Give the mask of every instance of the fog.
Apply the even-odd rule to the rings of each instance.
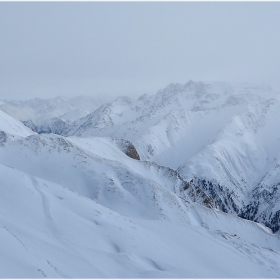
[[[233,3],[205,2],[160,2],[31,2],[27,3],[15,2],[0,2],[0,99],[25,99],[37,97],[45,98],[60,95],[66,96],[85,95],[128,95],[135,96],[145,93],[153,94],[171,82],[185,83],[190,80],[210,82],[217,81],[240,82],[248,82],[271,85],[276,90],[280,90],[280,59],[279,54],[280,44],[279,27],[280,29],[279,2],[237,2]]]

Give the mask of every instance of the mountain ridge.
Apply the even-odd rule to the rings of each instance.
[[[0,235],[5,244],[0,254],[4,260],[0,270],[0,276],[35,277],[199,277],[280,277],[279,244],[280,211],[279,194],[280,174],[280,134],[278,127],[280,116],[280,101],[279,94],[264,86],[217,83],[209,84],[190,81],[184,85],[171,84],[153,96],[143,95],[135,100],[124,96],[103,104],[85,116],[74,120],[63,120],[59,116],[47,118],[44,110],[41,125],[30,120],[24,121],[25,125],[0,110],[0,166],[1,188]]]
[[[261,179],[265,174],[266,152],[271,156],[278,145],[272,143],[279,136],[263,138],[260,143],[259,138],[263,136],[255,134],[265,126],[266,116],[275,127],[271,130],[276,130],[279,117],[275,112],[279,106],[279,94],[267,86],[246,84],[230,84],[219,82],[211,84],[190,81],[185,84],[171,84],[153,96],[143,95],[135,101],[126,97],[119,97],[115,101],[103,105],[90,114],[70,124],[59,134],[69,136],[75,135],[80,137],[93,136],[111,137],[128,140],[133,143],[142,160],[154,161],[160,165],[167,166],[178,170],[182,177],[190,183],[197,178],[211,182],[211,192],[205,183],[198,183],[197,187],[201,188],[203,185],[208,196],[216,199],[216,204],[225,211],[246,217],[244,210],[251,202],[253,188],[259,184]],[[262,154],[263,162],[257,168],[257,154]],[[278,230],[280,225],[272,225],[270,221],[265,222],[268,226]],[[211,167],[217,160],[219,158],[221,166]],[[218,195],[221,191],[225,193],[226,201]],[[267,147],[272,146],[271,151],[266,148],[267,152],[263,151],[263,144]],[[231,159],[234,165],[227,167]],[[274,114],[275,121],[271,118],[269,114]],[[223,170],[218,176],[216,170]],[[250,219],[256,219],[249,214]],[[224,160],[223,155],[229,159]],[[229,154],[229,148],[233,150]]]

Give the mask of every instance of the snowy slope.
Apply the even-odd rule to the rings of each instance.
[[[129,212],[131,216],[140,217],[159,218],[173,220],[188,220],[186,203],[190,200],[196,201],[205,200],[207,197],[201,189],[195,198],[192,190],[184,191],[185,182],[179,177],[176,171],[150,163],[129,158],[115,145],[114,140],[92,139],[85,141],[78,139],[68,139],[53,134],[49,135],[36,135],[14,140],[12,137],[6,136],[0,147],[0,163],[52,182],[66,186],[70,189],[124,215]],[[206,201],[205,205],[211,207],[211,201]],[[182,196],[184,200],[177,196]]]
[[[89,115],[76,121],[60,134],[66,135],[87,136],[108,136],[131,141],[136,148],[142,160],[153,161],[162,166],[167,166],[173,169],[177,169],[184,180],[190,182],[191,186],[203,189],[216,203],[223,211],[233,213],[249,219],[264,222],[276,232],[280,227],[279,215],[280,205],[276,199],[269,201],[266,208],[270,206],[273,210],[260,210],[256,213],[255,201],[259,199],[258,189],[263,178],[276,167],[279,157],[279,136],[278,124],[280,119],[279,94],[268,87],[260,85],[215,83],[211,84],[199,83],[191,81],[184,85],[172,84],[160,91],[154,96],[143,96],[138,100],[119,99],[100,108]],[[276,178],[270,185],[272,189],[267,191],[271,194],[279,182]],[[269,199],[264,196],[264,200]],[[263,211],[267,212],[264,216]]]
[[[263,186],[266,180],[266,188],[269,193],[273,192],[273,188],[279,183],[279,169],[277,170],[277,165],[279,161],[280,134],[278,128],[280,117],[279,110],[280,106],[279,99],[272,99],[249,106],[243,113],[236,116],[224,128],[218,135],[214,142],[206,147],[199,153],[193,157],[189,163],[184,165],[179,168],[179,172],[185,180],[189,181],[195,178],[195,184],[206,190],[218,202],[219,199],[221,208],[226,212],[237,213],[244,217],[263,222],[275,231],[279,229],[280,222],[277,213],[280,209],[280,205],[275,194],[269,195],[262,191]],[[272,208],[268,216],[266,213],[266,219],[258,219],[258,216],[262,216],[268,206]],[[261,198],[268,202],[266,207],[257,207],[256,203],[262,205]],[[273,172],[274,176],[268,175]],[[247,206],[252,204],[256,207]]]
[[[47,135],[43,136],[32,136],[18,140],[14,140],[9,138],[3,143],[0,152],[0,157],[1,163],[44,179],[64,185],[82,195],[86,196],[99,202],[112,209],[117,210],[121,213],[125,213],[131,205],[135,205],[131,213],[137,216],[147,216],[151,218],[161,215],[160,210],[153,198],[157,192],[161,191],[162,187],[116,161],[105,159],[93,154],[88,153],[61,136],[53,135]],[[170,197],[170,203],[177,198],[167,191],[163,195]],[[148,187],[143,189],[143,185]],[[148,196],[150,200],[145,199]],[[144,203],[140,202],[144,199]]]
[[[0,167],[1,189],[0,234],[2,239],[0,270],[0,277],[12,277],[89,278],[100,277],[113,278],[128,277],[132,278],[155,277],[159,278],[196,277],[280,277],[280,238],[263,225],[241,219],[208,206],[202,206],[203,201],[193,202],[190,189],[175,170],[149,162],[130,158],[122,150],[123,142],[119,139],[91,137],[87,138],[71,137],[67,138],[53,134],[45,135],[14,136],[5,132],[0,144]]]
[[[155,277],[160,278],[193,277],[243,277],[262,278],[269,277],[278,278],[280,273],[279,256],[279,238],[260,229],[248,226],[247,234],[259,233],[256,239],[249,242],[238,236],[214,230],[208,230],[194,225],[155,220],[149,220],[124,217],[115,212],[104,207],[99,204],[64,187],[35,177],[31,175],[0,165],[0,175],[2,179],[1,190],[0,234],[2,239],[0,270],[0,276],[6,278],[34,278],[72,278],[122,278]],[[266,242],[267,248],[255,245],[261,239]],[[234,226],[237,221],[231,221]],[[278,242],[278,247],[273,243]]]
[[[23,137],[35,134],[37,134],[32,131],[27,127],[24,125],[19,121],[13,118],[2,111],[0,109],[0,131],[3,131],[9,134],[11,134],[15,136],[21,136]]]
[[[112,278],[131,277],[183,278],[222,277],[280,278],[280,236],[270,231],[278,232],[280,223],[279,183],[280,177],[279,139],[280,99],[270,88],[263,86],[195,83],[191,81],[185,85],[172,84],[154,96],[143,95],[137,100],[121,97],[113,102],[105,104],[87,116],[66,124],[60,117],[47,119],[51,111],[47,106],[42,112],[42,125],[47,131],[59,134],[37,134],[0,110],[0,171],[1,189],[0,232],[2,243],[0,255],[0,277],[15,277],[88,278],[101,277]],[[265,223],[268,228],[254,221]],[[76,110],[74,104],[69,113]]]

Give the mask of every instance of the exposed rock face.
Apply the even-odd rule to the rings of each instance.
[[[261,186],[254,191],[252,197],[252,201],[247,205],[242,210],[239,216],[246,219],[254,221],[261,222],[271,229],[274,233],[275,232],[279,231],[280,227],[280,211],[277,205],[279,203],[280,195],[280,182],[272,186]]]
[[[237,214],[239,213],[240,209],[240,208],[235,202],[234,193],[229,191],[229,189],[225,186],[220,185],[218,182],[210,181],[211,180],[202,179],[195,177],[189,181],[189,184],[194,188],[198,188],[204,192],[207,197],[212,200],[215,206],[215,208],[219,208],[221,210],[226,213]]]
[[[167,178],[173,178],[173,181],[176,181],[176,183],[173,191],[185,202],[190,200],[194,202],[207,207],[208,208],[214,208],[219,209],[219,205],[208,195],[207,195],[203,189],[196,185],[192,182],[188,182],[183,179],[177,171],[171,168],[163,166],[157,165],[156,163],[148,162],[146,160],[145,164],[151,167],[149,168],[152,169],[157,169],[158,173]]]
[[[128,156],[133,159],[140,160],[140,157],[134,145],[129,141],[121,139],[114,139],[114,141],[119,148]]]
[[[136,149],[132,143],[129,143],[126,148],[127,148],[125,154],[126,152],[126,155],[134,159],[139,160],[140,160],[140,157]]]
[[[205,206],[209,208],[215,208],[219,209],[220,208],[216,202],[199,187],[192,182],[186,182],[185,186],[183,188],[183,192],[189,196],[193,202],[196,202]]]
[[[237,215],[242,218],[253,221],[262,223],[269,228],[275,233],[280,230],[280,212],[279,208],[280,192],[280,183],[270,186],[257,186],[249,196],[249,203],[245,204],[245,200],[241,206],[236,203],[237,199],[234,192],[230,192],[226,186],[219,185],[217,182],[201,179],[195,177],[187,183],[184,189],[188,190],[191,186],[193,191],[189,191],[188,195],[195,201],[199,195],[207,201],[210,197],[210,206],[220,209],[224,212]],[[204,190],[202,194],[200,194],[200,190]]]

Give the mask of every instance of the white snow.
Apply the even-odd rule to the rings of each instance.
[[[224,278],[247,277],[254,278],[279,277],[280,272],[279,259],[279,237],[266,232],[245,221],[240,222],[240,230],[236,227],[239,223],[233,216],[230,229],[236,232],[242,232],[250,242],[237,235],[230,234],[217,230],[210,230],[190,224],[161,220],[139,219],[123,216],[83,196],[71,191],[67,188],[16,170],[0,165],[1,191],[0,233],[2,242],[1,249],[0,278],[39,278],[43,277],[58,278],[125,278],[152,277],[169,278],[205,278]],[[266,242],[266,248],[260,246],[261,241]],[[251,239],[253,233],[255,238]]]
[[[52,134],[37,134],[0,110],[0,171],[0,237],[1,241],[0,260],[0,278],[222,278],[280,278],[280,236],[263,225],[194,202],[183,189],[185,183],[193,178],[204,178],[217,182],[231,191],[235,203],[241,207],[262,190],[268,190],[280,180],[279,134],[278,125],[280,117],[279,96],[266,86],[195,83],[191,81],[185,85],[172,84],[154,96],[144,95],[137,100],[121,97],[114,101],[103,105],[93,112],[74,122],[64,133],[68,137]],[[77,107],[62,98],[55,100],[58,104],[65,102],[65,107],[53,107],[56,115],[63,119],[73,120],[82,112],[87,111],[76,98]],[[132,159],[123,153],[118,145],[119,138],[132,141],[140,155],[141,160]],[[42,119],[47,122],[54,117],[47,102],[34,100],[27,105],[34,110],[36,104],[40,104]],[[275,197],[268,202],[270,214],[278,212],[280,192],[276,192]],[[17,114],[25,114],[24,103],[19,102]],[[258,215],[267,210],[267,204],[263,203]],[[6,105],[16,108],[16,103],[3,102]]]
[[[18,136],[23,136],[23,137],[31,135],[37,134],[32,131],[27,127],[24,125],[19,121],[13,118],[7,114],[0,110],[0,131],[4,131],[4,132]]]

